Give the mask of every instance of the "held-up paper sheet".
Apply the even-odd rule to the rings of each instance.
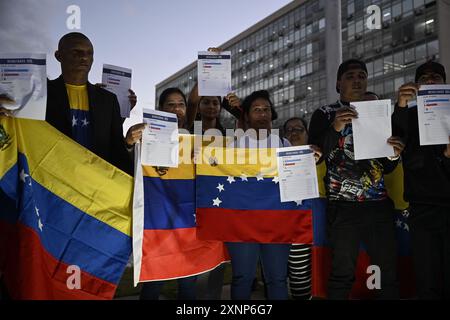
[[[358,118],[352,120],[353,136],[354,150],[355,160],[361,160],[395,156],[393,147],[388,144],[387,141],[392,135],[391,114],[391,100],[372,100],[374,101],[354,102],[349,104],[354,107],[358,113]]]
[[[210,52],[198,52],[198,88],[199,96],[225,96],[231,92],[231,51],[225,51],[220,53]]]
[[[421,145],[432,145],[449,144],[450,129],[450,85],[422,85],[419,90],[417,100],[419,132],[420,142]]]
[[[178,135],[178,122],[176,114],[154,110],[144,109],[143,120],[147,125],[143,132],[142,139],[142,144],[141,159],[142,165],[170,167],[178,167],[179,140]]]
[[[279,182],[279,186],[281,202],[298,201],[319,197],[317,174],[314,156],[314,151],[308,146],[295,146],[297,147],[277,148],[277,159]]]
[[[45,54],[24,53],[18,54],[8,54],[0,53],[0,95],[15,101],[11,104],[5,104],[3,107],[13,111],[14,117],[41,120],[45,120],[46,111],[47,91],[46,58]]]

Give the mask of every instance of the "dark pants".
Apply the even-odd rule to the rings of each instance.
[[[264,280],[267,287],[267,298],[271,300],[284,300],[288,299],[287,279],[288,261],[291,244],[271,244],[249,243],[230,243],[226,243],[231,258],[232,272],[231,299],[236,300],[249,300],[251,297],[252,284],[255,277],[258,260],[261,259]]]
[[[379,267],[381,274],[381,288],[376,292],[379,299],[399,299],[399,293],[397,275],[397,248],[394,224],[394,208],[391,200],[354,203],[349,202],[329,201],[327,209],[328,228],[332,252],[332,268],[328,284],[328,299],[348,299],[355,279],[355,270],[361,242],[365,244],[371,260],[371,264]]]
[[[12,299],[11,298],[8,293],[6,289],[6,285],[4,284],[4,280],[1,274],[0,277],[0,301],[4,300],[8,301]]]
[[[196,283],[197,277],[193,276],[189,277],[177,279],[178,286],[178,290],[177,299],[180,300],[196,300]],[[168,281],[154,281],[152,282],[148,282],[144,283],[141,292],[140,296],[140,300],[158,300],[160,295],[161,290],[162,286]]]
[[[221,300],[222,296],[223,281],[224,279],[225,264],[221,264],[221,265],[210,271],[196,276],[198,277],[196,286],[197,296],[198,300]]]
[[[410,215],[408,220],[411,238],[412,251],[416,278],[416,283],[417,295],[419,299],[450,299],[450,208],[428,205],[410,204]]]

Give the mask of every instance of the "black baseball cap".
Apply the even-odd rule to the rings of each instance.
[[[416,70],[415,78],[415,82],[417,83],[420,77],[425,74],[431,72],[436,73],[442,76],[442,77],[445,83],[446,81],[446,74],[445,69],[443,65],[437,62],[433,61],[429,61],[419,66]]]
[[[350,59],[341,63],[338,69],[337,76],[337,81],[339,81],[344,73],[350,70],[355,69],[361,69],[366,72],[367,75],[368,73],[366,64],[362,61],[357,59]],[[337,86],[336,85],[336,90],[339,94],[340,92]]]

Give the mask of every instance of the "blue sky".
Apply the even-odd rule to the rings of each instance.
[[[81,32],[85,33],[94,43],[94,64],[91,70],[89,80],[94,83],[101,81],[101,70],[103,62],[133,69],[133,86],[138,96],[138,107],[154,107],[155,85],[195,60],[197,51],[220,45],[290,2],[285,0],[126,0],[0,0],[0,34],[1,52],[44,52],[48,54],[48,75],[51,80],[60,74],[59,66],[53,55],[60,37],[67,32],[66,21],[69,16],[66,12],[68,5],[78,5],[81,10]]]

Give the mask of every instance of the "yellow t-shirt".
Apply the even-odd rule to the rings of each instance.
[[[66,84],[66,88],[70,107],[72,128],[72,138],[77,142],[85,147],[89,149],[91,145],[91,139],[90,124],[91,122],[89,110],[89,102],[87,89],[87,85],[74,85]]]
[[[68,96],[70,108],[73,109],[88,111],[89,109],[89,102],[88,98],[87,85],[74,85],[66,84],[65,83]]]

